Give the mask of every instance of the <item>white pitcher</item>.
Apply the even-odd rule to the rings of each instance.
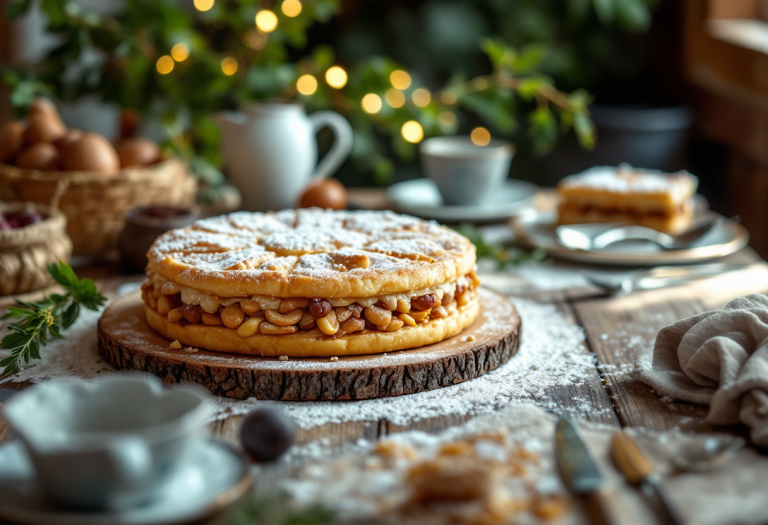
[[[267,211],[296,207],[302,191],[313,177],[325,178],[333,173],[351,152],[353,137],[351,126],[340,114],[330,111],[320,111],[308,116],[300,103],[274,103],[249,104],[240,112],[218,113],[215,118],[222,132],[222,150],[230,181],[242,192],[243,209],[251,211]],[[326,126],[333,130],[335,139],[327,155],[317,165],[317,148],[315,135],[319,129]]]

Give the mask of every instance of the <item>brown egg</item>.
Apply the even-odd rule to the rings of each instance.
[[[82,137],[83,133],[81,130],[72,128],[66,131],[65,135],[60,138],[53,143],[60,152],[70,143],[75,141]]]
[[[33,102],[28,109],[27,113],[28,117],[40,114],[45,114],[54,116],[59,117],[58,111],[52,101],[46,98],[42,97],[37,97]]]
[[[44,142],[52,143],[64,136],[66,133],[66,129],[64,125],[57,115],[53,115],[42,113],[31,116],[29,124],[23,135],[24,143],[28,145]]]
[[[66,145],[61,154],[63,170],[72,171],[95,171],[107,174],[113,174],[119,171],[119,158],[112,144],[102,136],[94,133],[86,132],[78,139]]]
[[[46,171],[54,171],[59,169],[59,160],[60,156],[58,151],[52,144],[46,143],[37,143],[29,147],[20,153],[17,158],[16,164],[18,168]]]
[[[120,159],[121,168],[147,166],[155,163],[159,160],[160,152],[159,147],[153,141],[142,138],[132,138],[121,141],[117,146],[117,152]]]
[[[0,163],[12,163],[23,147],[23,136],[26,126],[24,122],[9,122],[0,129]]]
[[[300,198],[300,207],[304,208],[311,207],[330,208],[336,210],[341,210],[347,208],[347,192],[344,186],[338,180],[332,179],[323,179],[309,184]]]

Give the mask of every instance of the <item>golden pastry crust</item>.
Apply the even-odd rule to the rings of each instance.
[[[284,355],[290,357],[326,357],[352,355],[374,354],[419,347],[439,342],[459,333],[473,322],[479,313],[479,300],[476,296],[472,301],[446,318],[432,319],[425,323],[414,327],[404,327],[394,332],[368,330],[339,337],[323,336],[318,329],[286,335],[272,335],[258,334],[248,337],[240,337],[235,330],[220,326],[208,326],[203,324],[173,323],[153,309],[145,305],[146,318],[151,327],[169,339],[178,341],[184,345],[214,351],[273,357]]]
[[[265,213],[240,212],[199,221],[189,227],[170,231],[158,238],[148,253],[148,270],[166,280],[221,297],[244,297],[257,295],[277,297],[319,297],[330,298],[365,297],[406,292],[447,282],[469,273],[475,264],[475,248],[467,238],[439,224],[385,211],[333,211],[314,208]]]

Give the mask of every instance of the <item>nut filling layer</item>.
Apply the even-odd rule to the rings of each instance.
[[[394,332],[406,327],[416,327],[434,319],[445,319],[476,300],[479,281],[474,270],[454,281],[425,290],[367,298],[334,299],[301,297],[281,298],[260,296],[223,299],[209,294],[204,294],[156,277],[150,273],[149,278],[141,287],[143,303],[172,323],[226,327],[236,332],[239,337],[246,338],[257,334],[272,335],[286,335],[316,330],[319,336],[341,337],[347,334],[366,331]]]

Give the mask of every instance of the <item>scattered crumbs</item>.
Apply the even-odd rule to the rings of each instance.
[[[289,357],[285,355],[281,355],[278,359],[280,360],[278,361],[288,361],[289,359]]]
[[[476,339],[474,335],[468,335],[470,336],[466,336],[464,339],[465,342],[472,342]]]
[[[339,358],[336,356],[334,356],[330,358],[331,363],[332,362],[336,362],[339,361]]]
[[[180,350],[182,347],[181,343],[177,340],[175,340],[170,343],[169,348],[173,350]]]
[[[195,347],[187,347],[184,349],[185,353],[190,354],[198,353],[199,351],[199,349]]]

